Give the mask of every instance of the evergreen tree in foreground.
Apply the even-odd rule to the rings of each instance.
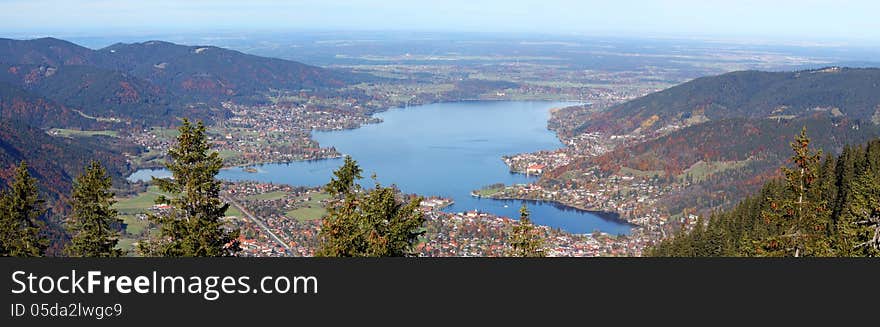
[[[814,256],[828,255],[830,248],[827,231],[827,216],[822,214],[826,211],[826,200],[822,198],[816,182],[819,174],[821,151],[815,152],[809,148],[810,141],[804,128],[791,144],[794,154],[791,159],[794,168],[782,167],[784,178],[788,191],[778,198],[771,198],[771,209],[765,212],[766,219],[772,224],[777,224],[783,234],[768,239],[764,246],[770,255],[792,256],[797,257],[805,255]]]
[[[46,224],[39,219],[45,212],[44,201],[39,198],[36,180],[30,176],[26,163],[22,161],[15,171],[14,181],[9,189],[4,191],[0,200],[0,255],[5,256],[30,257],[43,256],[49,241],[39,234]]]
[[[357,182],[361,177],[361,169],[351,157],[346,157],[343,166],[337,170],[325,189],[333,198],[328,210],[328,216],[323,219],[320,233],[321,245],[316,255],[331,257],[376,257],[409,256],[415,255],[414,248],[418,243],[419,237],[425,233],[422,227],[425,220],[419,208],[420,198],[412,198],[409,202],[400,201],[396,198],[394,188],[381,186],[377,181],[371,190],[363,190]]]
[[[161,229],[160,238],[142,242],[138,247],[142,254],[150,256],[201,257],[233,256],[240,250],[237,230],[231,231],[226,229],[222,220],[229,205],[220,199],[221,182],[215,178],[222,166],[222,160],[217,152],[210,151],[204,124],[200,121],[194,126],[185,118],[180,127],[176,145],[169,150],[170,159],[165,165],[172,174],[172,178],[153,178],[153,182],[163,193],[172,194],[171,199],[161,195],[156,201],[157,204],[169,204],[172,208],[167,212],[149,216],[150,220],[160,225]]]
[[[67,255],[77,257],[118,257],[124,254],[122,250],[116,248],[119,234],[114,228],[122,223],[116,210],[112,208],[114,195],[110,190],[112,183],[103,166],[98,161],[92,161],[84,173],[74,181],[73,190],[71,198],[72,216],[68,218],[67,229],[72,238],[70,244],[64,249]]]
[[[509,242],[511,246],[509,256],[518,257],[544,257],[544,242],[539,230],[534,225],[529,218],[530,214],[524,203],[520,209],[520,218],[518,222],[513,228],[512,232],[509,237]]]

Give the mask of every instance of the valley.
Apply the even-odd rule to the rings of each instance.
[[[343,155],[350,154],[406,193],[439,197],[450,202],[441,211],[426,207],[432,233],[450,228],[481,231],[428,236],[423,250],[425,255],[498,255],[505,245],[496,239],[509,227],[519,203],[525,199],[549,237],[558,240],[554,256],[640,255],[657,241],[691,227],[712,211],[728,209],[778,173],[786,143],[805,125],[827,153],[839,153],[845,144],[858,144],[877,136],[877,70],[834,67],[811,69],[851,59],[832,51],[729,46],[711,51],[689,42],[660,42],[648,47],[624,40],[573,40],[557,43],[535,43],[525,38],[511,45],[509,40],[413,40],[381,39],[369,50],[304,39],[289,40],[298,50],[287,53],[257,37],[246,41],[223,41],[211,46],[187,45],[151,40],[115,43],[94,50],[61,39],[2,40],[0,116],[9,125],[43,133],[33,138],[80,147],[82,155],[95,150],[112,174],[126,226],[123,245],[128,249],[155,230],[144,218],[157,194],[145,181],[125,181],[132,172],[162,167],[178,134],[175,128],[183,117],[205,121],[210,146],[223,160],[226,193],[267,227],[259,228],[236,207],[227,212],[230,222],[248,232],[249,255],[310,255],[326,202],[313,199]],[[71,181],[91,155],[64,156],[56,163],[40,163],[41,156],[20,152],[28,145],[17,145],[2,153],[6,161],[33,160],[53,207],[53,215],[62,216]],[[433,105],[462,120],[450,120],[441,113],[400,125],[385,118]],[[528,116],[529,126],[515,123],[518,103],[541,103],[552,103],[548,115]],[[431,132],[436,138],[421,142],[432,149],[414,156],[396,146],[416,141],[428,125],[442,128]],[[378,126],[390,126],[393,139],[370,140],[364,133]],[[477,118],[455,111],[462,106],[493,108]],[[478,139],[494,145],[531,144],[490,150],[473,146]],[[503,128],[520,130],[497,138],[478,135]],[[274,248],[266,229],[283,240],[289,248]],[[465,149],[453,163],[438,154]],[[455,125],[464,135],[443,134],[443,127]],[[476,175],[465,172],[480,164],[492,168]],[[240,199],[235,190],[260,185]],[[381,157],[396,157],[403,166],[388,165]],[[357,135],[361,138],[346,142],[332,135]],[[519,139],[535,128],[540,139]],[[477,164],[469,155],[484,153]],[[383,152],[379,143],[397,151]],[[611,218],[595,216],[595,212],[608,213]]]

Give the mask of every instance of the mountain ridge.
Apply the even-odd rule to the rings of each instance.
[[[18,40],[0,38],[0,80],[17,85],[27,91],[97,117],[105,115],[146,124],[164,124],[171,118],[183,116],[210,121],[214,118],[228,116],[218,104],[225,101],[253,103],[265,101],[265,94],[271,90],[336,89],[355,83],[371,80],[371,76],[322,68],[288,60],[262,57],[213,46],[191,46],[162,41],[149,41],[137,43],[119,43],[100,49],[94,50],[57,38]],[[191,110],[192,104],[198,104],[202,109]]]
[[[757,191],[767,179],[778,176],[780,166],[787,164],[789,143],[805,126],[816,148],[833,155],[840,153],[847,144],[862,144],[880,136],[880,69],[828,67],[814,70],[783,72],[742,71],[700,78],[586,115],[576,132],[637,136],[635,140],[620,144],[599,156],[583,158],[545,173],[541,180],[546,186],[565,185],[568,176],[577,176],[576,172],[597,168],[603,175],[628,174],[655,176],[676,188],[658,199],[657,206],[672,215],[684,212],[709,214],[715,210],[729,208],[747,195]],[[726,167],[710,172],[700,168],[707,165]],[[691,178],[689,171],[702,169],[698,178]]]
[[[869,121],[873,119],[880,122],[880,68],[868,68],[826,67],[821,69],[785,72],[739,71],[715,76],[701,77],[667,89],[625,102],[595,114],[578,127],[575,131],[604,132],[614,134],[625,134],[633,132],[649,132],[671,124],[688,124],[688,120],[714,120],[730,118],[755,118],[803,116],[818,110],[833,110],[836,115],[856,120]]]

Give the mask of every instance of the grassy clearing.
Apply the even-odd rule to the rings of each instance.
[[[294,218],[300,221],[308,221],[322,218],[328,213],[322,201],[329,199],[330,195],[327,193],[321,192],[319,193],[311,193],[308,195],[309,199],[301,204],[301,207],[285,212],[286,217]]]
[[[226,210],[225,215],[227,217],[232,217],[230,216],[239,217],[244,217],[244,215],[237,207],[230,205],[228,209]]]
[[[180,132],[176,129],[172,128],[150,127],[150,132],[158,137],[170,139],[174,139],[178,137]]]
[[[750,162],[747,160],[742,161],[723,161],[709,162],[699,161],[687,169],[677,177],[680,179],[686,179],[689,174],[694,183],[703,181],[711,175],[723,172],[729,170],[740,169],[746,166]]]
[[[489,188],[481,189],[476,191],[476,194],[482,197],[486,197],[494,195],[500,193],[504,190],[504,187],[492,187],[494,188]]]
[[[321,192],[319,193],[312,193],[311,196],[311,201],[314,202],[318,202],[323,201],[329,199],[331,197],[329,193]]]
[[[127,226],[126,229],[126,233],[133,235],[141,235],[145,229],[150,225],[148,221],[137,219],[136,215],[124,214],[119,216]]]
[[[294,218],[302,222],[307,221],[323,218],[327,213],[326,209],[322,207],[303,207],[286,212],[285,215],[289,217]]]
[[[149,208],[153,206],[160,195],[164,194],[155,186],[150,186],[146,191],[132,197],[117,199],[117,203],[112,206],[119,211],[121,220],[127,224],[126,233],[133,236],[138,236],[143,234],[149,227],[149,222],[137,218],[137,214],[142,214],[147,212]]]
[[[50,130],[49,133],[55,135],[65,137],[86,137],[99,136],[118,137],[118,132],[111,130],[98,130],[96,131],[82,130],[64,129],[56,128]]]
[[[147,190],[148,191],[139,194],[133,197],[117,199],[118,202],[113,206],[122,213],[130,213],[132,214],[142,212],[154,205],[156,200],[161,195],[170,196],[170,195],[162,192],[155,186],[150,185]]]
[[[569,170],[571,171],[567,171],[560,176],[559,179],[563,181],[568,181],[573,180],[579,178],[585,174],[585,172],[581,170]]]
[[[619,170],[619,174],[622,175],[638,177],[646,177],[663,176],[664,172],[659,170],[645,171],[634,169],[627,167],[623,167]]]
[[[120,213],[131,214],[142,212],[154,205],[160,194],[149,192],[144,192],[130,198],[120,199],[114,206]]]

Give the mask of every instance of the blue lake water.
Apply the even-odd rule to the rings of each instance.
[[[534,177],[511,173],[501,159],[502,155],[558,148],[562,146],[554,134],[546,128],[550,109],[572,104],[556,102],[525,102],[472,101],[434,104],[395,109],[376,114],[384,122],[346,131],[314,132],[313,137],[323,146],[333,146],[343,154],[351,155],[364,170],[364,186],[372,186],[371,176],[374,172],[383,185],[396,184],[403,192],[454,198],[455,204],[444,210],[450,212],[476,210],[516,218],[522,201],[507,201],[475,198],[470,195],[471,191],[495,183],[514,184],[535,181]],[[240,168],[223,169],[218,177],[228,180],[250,180],[297,185],[319,186],[328,183],[333,171],[341,165],[342,158],[312,161],[258,165],[256,173],[249,173]],[[587,233],[597,230],[613,234],[628,234],[631,226],[609,217],[601,217],[594,213],[555,204],[529,201],[528,206],[536,223],[562,229],[574,233]],[[162,171],[142,170],[131,176],[133,180],[163,175]]]

